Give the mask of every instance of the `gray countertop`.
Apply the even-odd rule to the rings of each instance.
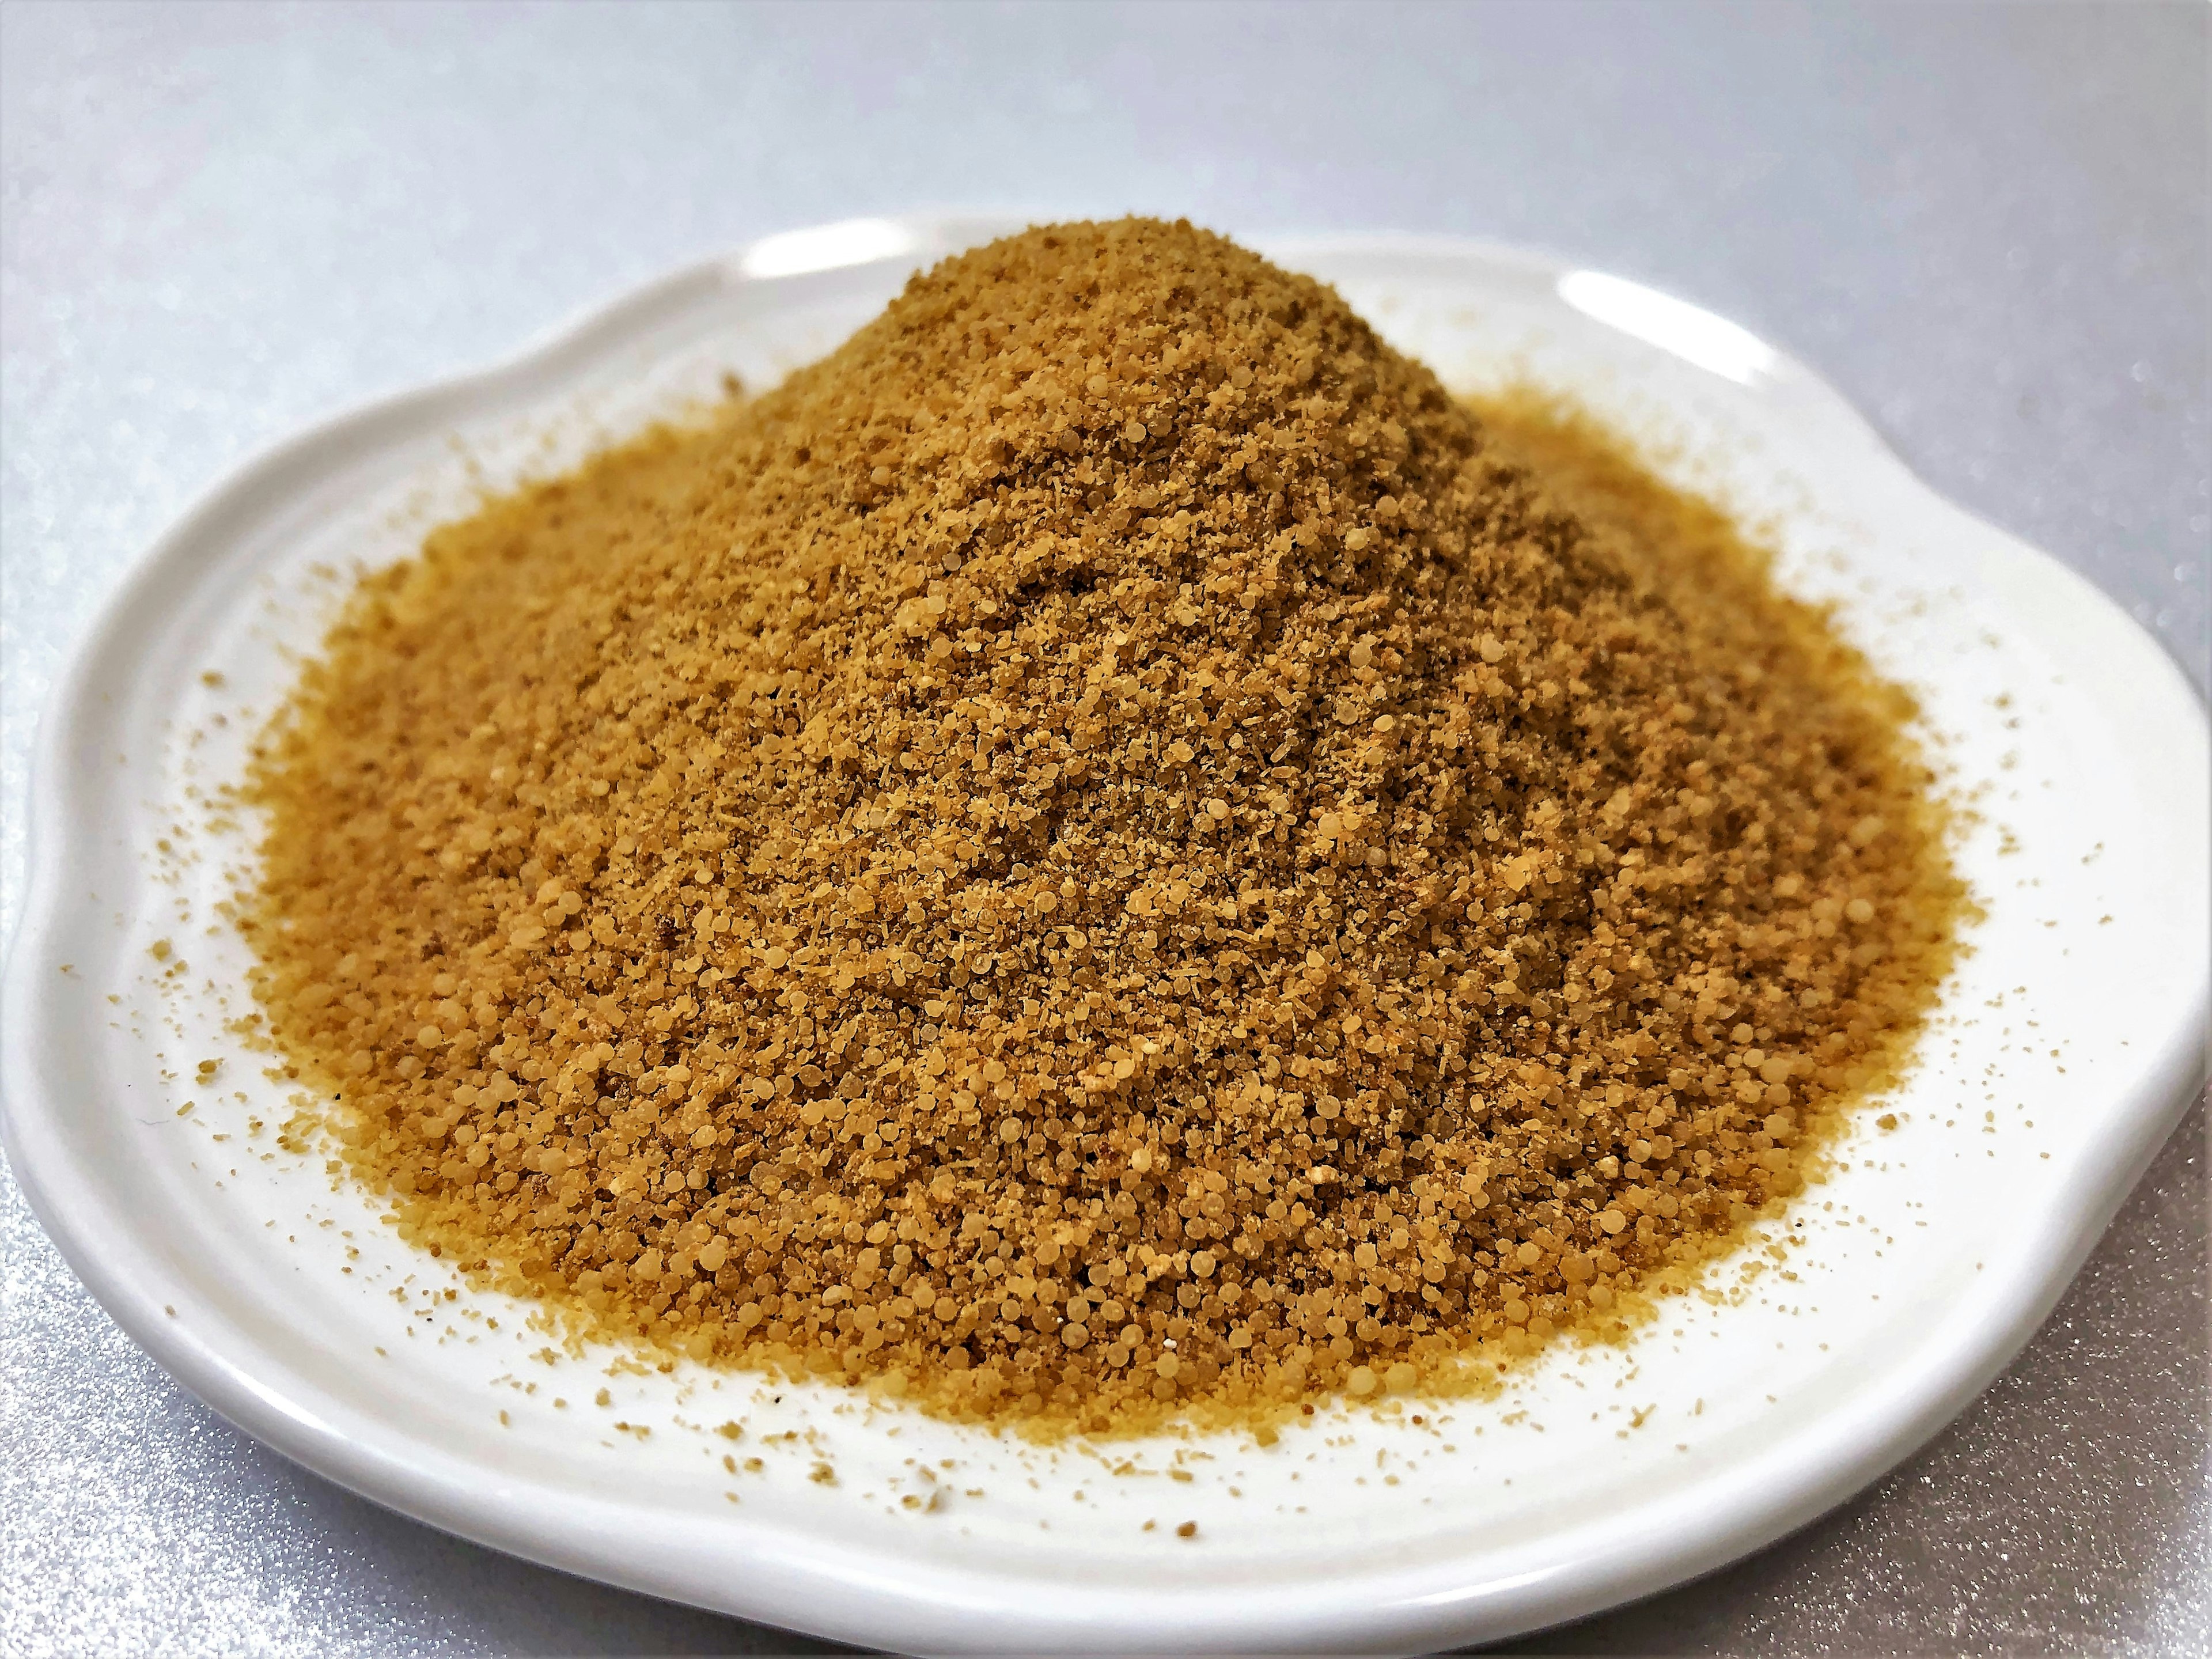
[[[2212,495],[2206,7],[2177,6],[880,8],[8,5],[0,15],[0,927],[13,930],[23,895],[26,758],[36,714],[64,653],[125,566],[199,492],[250,452],[316,416],[506,351],[574,311],[684,260],[795,224],[927,206],[1183,214],[1228,231],[1393,227],[1540,244],[1692,297],[1767,334],[1838,383],[1935,485],[2085,571],[2151,626],[2203,684]],[[2203,1652],[2212,1643],[2212,1487],[2207,1487],[2206,1119],[2201,1105],[2167,1146],[2050,1323],[1999,1382],[1924,1452],[1822,1522],[1705,1582],[1519,1645],[1558,1653]],[[86,1296],[0,1175],[0,1652],[816,1651],[820,1644],[603,1589],[457,1541],[367,1504],[247,1440],[167,1379]]]

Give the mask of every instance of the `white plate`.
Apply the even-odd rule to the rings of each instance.
[[[241,949],[216,912],[246,844],[196,803],[228,776],[341,591],[330,569],[398,558],[480,487],[562,465],[737,372],[757,385],[829,347],[892,295],[912,265],[1006,228],[940,219],[867,222],[780,238],[655,283],[493,372],[450,381],[329,423],[247,466],[161,542],[106,610],[47,712],[35,774],[33,888],[5,987],[6,1142],[19,1180],[72,1265],[124,1328],[193,1390],[246,1430],[343,1485],[445,1528],[580,1574],[830,1637],[901,1648],[1415,1649],[1496,1638],[1589,1612],[1711,1569],[1813,1518],[1913,1449],[1986,1384],[2041,1320],[2203,1075],[2208,976],[2207,726],[2197,699],[2148,636],[2077,576],[1930,494],[1816,378],[1725,321],[1627,283],[1481,245],[1392,237],[1275,244],[1269,252],[1332,280],[1386,332],[1463,386],[1524,376],[1566,388],[1651,439],[1671,468],[1777,527],[1791,586],[1838,600],[1843,626],[1924,699],[1929,734],[1983,815],[1959,855],[1987,912],[1887,1134],[1866,1123],[1840,1172],[1728,1268],[1621,1349],[1559,1350],[1495,1401],[1324,1415],[1266,1450],[1241,1435],[1042,1450],[843,1395],[551,1352],[523,1307],[462,1291],[309,1157],[273,1145],[287,1097],[223,1026],[244,1008]]]

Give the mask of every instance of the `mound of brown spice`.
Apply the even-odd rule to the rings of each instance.
[[[499,1283],[702,1358],[868,1380],[943,1412],[1102,1431],[1440,1380],[1471,1350],[1595,1322],[1798,1188],[1842,1107],[1896,1066],[1946,968],[1957,896],[1926,775],[1900,731],[1911,712],[1711,510],[1660,488],[1585,428],[1505,410],[1494,433],[1324,289],[1188,226],[1133,221],[1041,228],[944,263],[830,357],[692,429],[662,429],[434,533],[417,559],[366,580],[266,739],[248,791],[269,824],[246,920],[272,1035],[304,1076],[330,1083],[351,1169],[396,1200],[407,1235]]]

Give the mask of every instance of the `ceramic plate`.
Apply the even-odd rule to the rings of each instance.
[[[1663,468],[1773,529],[1789,586],[1836,603],[1842,627],[1923,701],[1927,740],[1975,812],[1958,854],[1986,913],[1884,1133],[1866,1111],[1838,1172],[1621,1348],[1559,1347],[1494,1400],[1323,1413],[1267,1449],[1239,1434],[1037,1449],[854,1395],[562,1352],[522,1305],[459,1289],[440,1263],[410,1252],[317,1154],[278,1144],[289,1091],[226,1024],[246,1011],[241,948],[221,914],[252,833],[208,810],[356,569],[403,556],[483,488],[556,469],[738,376],[756,386],[827,349],[892,296],[913,266],[1010,228],[993,221],[866,221],[780,237],[653,284],[499,368],[375,405],[281,446],[235,476],[156,546],[104,611],[47,711],[34,775],[33,887],[5,986],[6,1141],[19,1181],[72,1265],[122,1326],[192,1390],[246,1430],[336,1481],[441,1528],[574,1572],[785,1626],[890,1648],[1421,1649],[1504,1636],[1654,1591],[1752,1550],[1826,1510],[1924,1442],[2000,1370],[2050,1308],[2203,1076],[2208,975],[2207,724],[2194,693],[2147,635],[2078,576],[1935,495],[1814,376],[1726,321],[1632,283],[1494,246],[1400,237],[1274,242],[1266,251],[1334,283],[1382,331],[1463,387],[1528,380],[1571,392],[1644,441]]]

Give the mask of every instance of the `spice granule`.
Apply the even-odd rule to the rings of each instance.
[[[268,823],[245,920],[275,1041],[343,1099],[332,1121],[351,1170],[396,1203],[405,1235],[593,1328],[730,1363],[867,1383],[948,1415],[1096,1431],[1446,1386],[1472,1352],[1594,1327],[1796,1188],[1848,1103],[1893,1073],[1948,966],[1959,892],[1904,695],[1878,680],[1818,611],[1786,598],[1721,514],[1656,483],[1600,433],[1525,405],[1473,413],[1323,288],[1188,225],[1131,221],[1037,229],[943,263],[829,358],[689,428],[663,428],[432,533],[418,558],[365,578],[258,754],[247,791]]]

